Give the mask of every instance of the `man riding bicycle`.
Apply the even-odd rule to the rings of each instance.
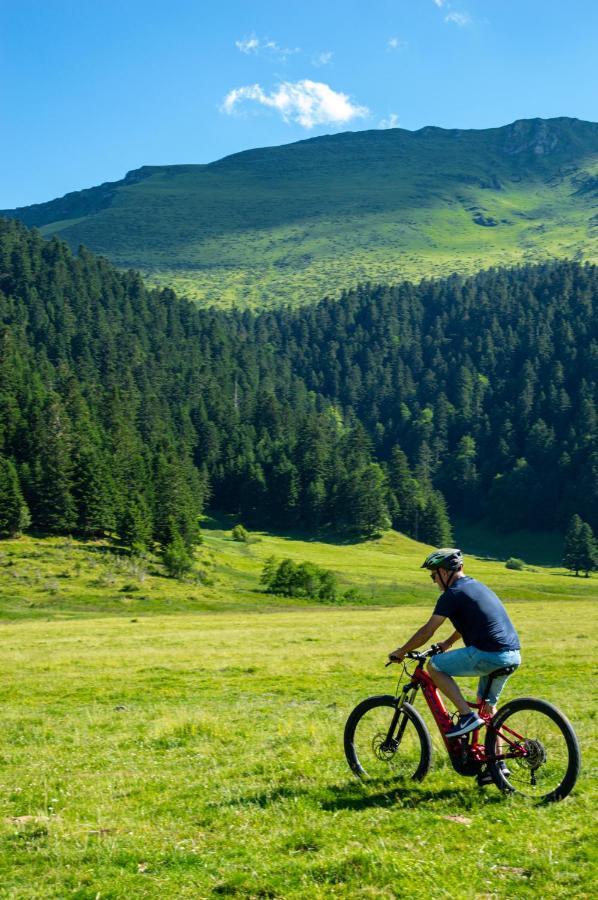
[[[460,714],[458,723],[445,734],[447,738],[458,737],[482,726],[483,722],[477,711],[470,708],[453,677],[479,675],[478,702],[486,698],[484,711],[494,716],[498,699],[509,675],[501,675],[493,678],[488,692],[488,674],[499,668],[521,665],[520,642],[516,631],[502,603],[494,592],[478,581],[464,574],[462,552],[456,548],[442,548],[434,551],[427,557],[421,567],[429,570],[433,581],[443,592],[438,599],[432,616],[406,643],[389,654],[389,660],[400,663],[407,653],[428,642],[448,617],[456,631],[438,645],[444,653],[432,657],[428,665],[428,671],[435,684],[456,706]],[[465,647],[447,652],[459,638],[463,639]]]

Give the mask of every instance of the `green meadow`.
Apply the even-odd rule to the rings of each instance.
[[[398,783],[390,790],[357,782],[345,763],[342,746],[343,723],[353,706],[368,694],[393,692],[399,670],[384,668],[386,654],[428,616],[435,596],[426,573],[417,570],[427,548],[392,532],[375,541],[354,544],[259,533],[247,544],[232,541],[229,522],[208,522],[197,556],[197,576],[184,583],[165,578],[157,559],[134,562],[105,544],[52,538],[4,541],[0,547],[0,685],[3,715],[0,775],[3,809],[0,821],[0,898],[203,898],[223,896],[254,898],[535,897],[592,897],[591,830],[597,795],[591,779],[595,722],[591,675],[596,646],[590,623],[598,592],[598,578],[574,578],[561,569],[533,565],[520,572],[505,569],[504,561],[472,557],[467,570],[501,592],[524,643],[524,664],[507,686],[504,698],[531,694],[555,702],[571,719],[582,745],[583,771],[573,795],[559,805],[537,808],[461,778],[451,769],[436,738],[433,769],[423,784]],[[356,588],[360,602],[322,606],[266,596],[258,590],[262,562],[271,555],[309,560],[333,569],[344,586]]]
[[[300,562],[306,560],[333,571],[337,577],[341,595],[351,588],[357,593],[353,606],[432,604],[431,589],[419,567],[430,548],[392,530],[375,540],[350,542],[330,535],[251,533],[249,543],[235,542],[231,536],[233,517],[205,520],[202,545],[196,550],[196,569],[194,577],[180,582],[166,577],[158,558],[134,559],[108,542],[90,541],[84,542],[62,537],[4,540],[0,545],[0,614],[3,619],[64,618],[104,615],[137,615],[282,609],[310,606],[307,601],[276,598],[261,592],[259,580],[265,561],[272,556]],[[507,601],[597,599],[598,578],[577,578],[556,564],[562,554],[562,541],[557,535],[522,533],[507,536],[458,524],[455,535],[462,546],[478,554],[468,560],[468,573],[489,583]],[[504,561],[510,556],[523,556],[527,564],[523,571],[506,570]]]

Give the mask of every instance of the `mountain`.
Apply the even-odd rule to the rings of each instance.
[[[350,132],[240,153],[206,165],[144,166],[122,179],[44,203],[0,213],[41,229],[44,236],[59,235],[75,248],[81,243],[123,268],[138,268],[152,285],[169,286],[207,303],[255,305],[311,301],[364,281],[385,282],[476,271],[493,266],[558,258],[597,261],[598,124],[572,118],[519,120],[505,127],[483,130],[447,130],[430,126],[415,132],[399,129]]]

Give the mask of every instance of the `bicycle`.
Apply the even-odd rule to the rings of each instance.
[[[410,674],[403,662],[403,672],[411,679],[401,688],[401,677],[394,695],[378,695],[362,701],[350,714],[345,727],[344,738],[345,755],[354,774],[364,780],[384,781],[399,778],[420,781],[429,773],[432,759],[432,739],[423,718],[413,705],[417,692],[421,690],[442,737],[452,765],[457,773],[465,777],[477,776],[486,765],[495,785],[505,793],[523,795],[540,803],[562,800],[571,792],[578,778],[581,762],[579,743],[571,724],[556,707],[544,700],[528,697],[511,700],[498,710],[494,718],[482,710],[494,677],[511,673],[515,667],[504,667],[490,673],[484,698],[479,703],[468,703],[477,710],[485,725],[458,738],[446,738],[446,732],[453,726],[453,720],[431,678],[424,669],[425,660],[442,651],[437,644],[425,651],[407,653],[405,659],[417,660],[417,666]],[[480,731],[486,731],[483,741]]]

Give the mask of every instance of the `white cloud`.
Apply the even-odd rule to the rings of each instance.
[[[284,60],[291,55],[300,52],[300,48],[286,48],[282,47],[275,41],[268,38],[260,38],[253,34],[240,40],[235,41],[235,45],[243,54],[258,54],[262,52],[276,57],[277,59]]]
[[[317,67],[328,65],[331,61],[333,56],[333,51],[325,51],[318,54],[312,58],[312,64]]]
[[[387,129],[394,128],[398,127],[399,121],[399,116],[395,113],[390,113],[387,117],[381,120],[380,119],[379,128],[383,129]]]
[[[454,23],[460,27],[464,27],[472,24],[471,16],[467,13],[453,12],[449,12],[445,18],[445,22],[450,23]]]
[[[401,40],[396,37],[391,37],[387,42],[387,50],[395,50],[402,49],[406,46],[406,42]]]
[[[310,129],[317,125],[331,124],[336,125],[347,123],[355,118],[363,118],[369,116],[369,111],[366,107],[353,104],[348,95],[335,91],[329,85],[305,79],[294,83],[284,82],[278,85],[276,89],[268,93],[258,84],[244,86],[231,90],[224,99],[221,109],[228,114],[233,114],[243,102],[250,101],[277,111],[285,122],[299,124],[305,128]]]
[[[445,4],[445,0],[434,0],[435,5],[440,8]]]
[[[260,46],[260,41],[255,36],[251,36],[242,40],[235,41],[236,47],[243,53],[248,54],[257,52]]]

